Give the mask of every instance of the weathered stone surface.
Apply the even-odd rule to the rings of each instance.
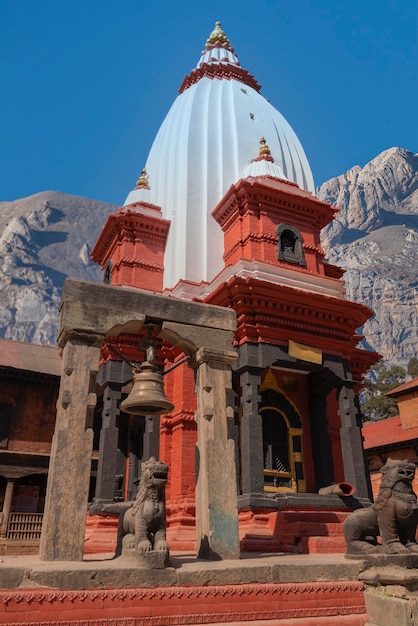
[[[196,389],[198,402],[196,416],[198,431],[196,470],[196,536],[198,555],[203,558],[214,559],[238,559],[240,555],[238,523],[235,455],[235,441],[229,437],[228,421],[234,419],[232,389],[232,378],[230,366],[235,360],[236,354],[232,352],[222,352],[203,347],[194,355],[197,369]]]
[[[177,581],[179,585],[200,585],[233,584],[239,584],[243,582],[250,583],[256,582],[261,583],[270,582],[272,579],[272,568],[267,564],[254,565],[250,568],[243,566],[237,566],[233,567],[227,562],[223,562],[221,566],[218,562],[204,563],[201,561],[197,561],[194,566],[190,566],[187,568],[181,568],[177,570]]]
[[[163,569],[170,566],[169,551],[167,550],[165,551],[157,551],[143,552],[137,555],[138,562],[140,567],[144,567],[150,569]]]
[[[63,352],[63,372],[57,406],[57,413],[54,437],[52,443],[50,464],[40,546],[40,556],[45,560],[77,561],[83,559],[85,528],[93,441],[92,416],[96,401],[95,395],[92,391],[99,364],[100,347],[82,344],[78,341],[68,341]]]
[[[120,588],[125,587],[149,587],[161,585],[166,586],[176,584],[177,580],[174,568],[158,569],[150,569],[146,567],[140,567],[136,559],[123,558],[108,562],[107,566],[95,567],[93,563],[84,563],[84,567],[60,568],[58,564],[53,567],[33,569],[29,575],[29,580],[41,586],[46,587],[66,589],[84,589],[110,587]]]
[[[378,626],[416,626],[418,617],[418,599],[415,597],[408,597],[396,596],[394,589],[384,587],[380,589],[366,590],[364,593],[367,613],[371,624]]]
[[[4,567],[4,566],[0,568],[0,588],[14,588],[19,587],[22,583],[25,576],[26,568],[24,567]]]
[[[177,334],[186,340],[190,337],[193,351],[202,345],[206,345],[204,337],[208,330],[215,329],[219,330],[218,343],[224,342],[225,349],[230,348],[232,340],[232,334],[236,328],[236,316],[234,311],[221,307],[186,301],[144,291],[67,279],[62,290],[62,300],[58,343],[63,346],[68,337],[73,336],[75,330],[79,333],[93,333],[104,336],[108,334],[113,336],[125,332],[135,332],[141,328],[147,316],[155,320],[176,323]],[[176,345],[171,333],[168,339]],[[164,338],[164,330],[159,334]],[[186,333],[185,325],[190,327]]]
[[[368,555],[362,560],[367,569],[362,572],[359,577],[365,583],[376,586],[385,585],[401,585],[411,591],[418,589],[418,555]]]
[[[304,560],[297,561],[297,557],[293,563],[287,563],[285,569],[279,564],[272,566],[272,580],[275,582],[307,582],[311,580],[321,581],[322,580],[343,580],[354,579],[359,575],[359,571],[362,566],[359,561],[335,564],[331,563],[316,562],[313,558],[311,562]]]
[[[14,589],[19,585],[19,577],[22,581],[20,587],[48,587],[66,589],[154,587],[244,584],[249,583],[284,583],[302,581],[327,580],[331,581],[342,580],[357,581],[364,566],[363,560],[345,561],[343,555],[319,555],[305,556],[278,554],[263,555],[252,553],[251,555],[245,554],[238,560],[211,561],[196,559],[193,555],[171,556],[172,566],[165,569],[151,569],[140,567],[136,558],[123,556],[115,559],[92,559],[76,562],[54,562],[40,561],[38,557],[23,557],[25,566],[17,568],[14,564],[14,557],[5,557],[5,561],[1,566],[0,588],[12,588],[10,582],[14,575],[13,570],[21,570]]]

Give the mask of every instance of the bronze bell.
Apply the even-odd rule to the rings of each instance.
[[[148,361],[145,361],[134,375],[132,388],[128,396],[119,406],[127,413],[137,415],[154,415],[168,413],[175,407],[167,398],[164,391],[163,376],[156,371],[156,367]]]

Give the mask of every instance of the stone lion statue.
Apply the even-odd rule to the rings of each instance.
[[[166,517],[165,490],[168,474],[168,466],[152,457],[142,464],[138,492],[134,504],[124,513],[120,526],[120,532],[122,536],[122,554],[133,554],[142,557],[158,552],[167,563],[168,559],[169,546],[166,540]]]
[[[393,554],[401,554],[418,553],[418,546],[416,540],[416,533],[418,517],[417,497],[412,488],[412,482],[414,478],[416,469],[415,464],[405,460],[397,460],[389,458],[381,470],[382,475],[380,491],[375,503],[370,507],[356,510],[348,516],[344,524],[344,534],[347,545],[347,554],[372,554],[376,553]],[[379,535],[382,543],[378,543]]]

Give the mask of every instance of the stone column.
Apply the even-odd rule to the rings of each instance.
[[[0,532],[0,536],[3,538],[7,537],[7,533],[9,520],[11,509],[13,494],[15,483],[15,479],[8,478],[4,499],[3,508],[3,518]]]
[[[234,418],[231,365],[236,360],[236,353],[201,347],[195,354],[195,364],[197,368],[197,408],[196,417],[198,433],[197,447],[196,523],[197,550],[199,557],[210,559],[234,559],[240,556],[238,525],[236,478],[235,447],[234,441],[227,436],[233,429],[228,427],[228,421]]]
[[[249,371],[244,371],[240,375],[241,398],[242,414],[240,420],[240,443],[241,457],[244,461],[241,468],[241,485],[243,494],[264,494],[264,489],[263,434],[262,425],[262,418],[259,412],[259,406],[261,399],[259,393],[259,388],[261,380],[260,375]]]
[[[123,479],[120,485],[123,494],[125,489],[126,469],[128,453],[128,415],[124,414],[121,417],[120,402],[122,395],[122,387],[132,379],[132,366],[125,361],[110,360],[101,365],[97,377],[97,387],[102,390],[103,402],[99,449],[99,455],[95,495],[90,510],[92,514],[98,511],[103,511],[107,504],[112,503],[117,492],[116,477]]]
[[[115,482],[118,472],[117,463],[118,459],[117,457],[119,430],[116,424],[120,411],[119,407],[121,396],[120,384],[109,384],[104,388],[103,398],[102,425],[100,434],[99,453],[95,498],[95,501],[113,501],[115,493]]]
[[[95,388],[102,338],[87,334],[85,338],[71,338],[66,342],[63,352],[63,365],[54,435],[52,445],[45,506],[40,545],[40,559],[48,561],[79,561],[83,559],[86,517],[90,477],[93,436],[93,413],[96,402]]]
[[[366,468],[363,449],[360,419],[355,401],[354,382],[350,381],[345,381],[339,392],[339,414],[341,422],[341,443],[344,469],[345,481],[352,484],[356,489],[356,496],[359,498],[368,498],[369,494],[367,477],[368,475],[368,468]]]
[[[310,399],[309,403],[310,423],[312,446],[312,453],[315,470],[315,484],[316,491],[333,483],[335,479],[331,442],[329,435],[329,426],[327,416],[327,397],[332,388],[331,384],[320,375],[311,374],[308,378],[309,382]]]

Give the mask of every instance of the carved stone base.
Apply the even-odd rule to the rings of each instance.
[[[417,556],[399,555],[384,555],[376,558],[372,564],[369,556],[365,557],[371,567],[360,574],[359,578],[365,585],[365,601],[370,623],[377,624],[381,626],[415,626],[418,622],[418,604],[417,595],[418,583]],[[380,562],[381,558],[386,558],[385,562]]]
[[[137,553],[137,558],[141,566],[146,567],[150,569],[163,569],[170,566],[169,553],[168,551],[150,551],[148,552],[141,552]]]
[[[367,569],[372,568],[379,568],[392,567],[406,569],[416,569],[415,575],[418,581],[418,554],[414,553],[408,554],[391,554],[377,553],[375,554],[345,554],[346,559],[358,560],[362,562]]]
[[[129,557],[135,561],[140,568],[157,569],[163,569],[171,566],[168,550],[155,550],[145,551],[134,547],[135,538],[133,534],[128,534],[123,538],[122,547],[122,557]]]

